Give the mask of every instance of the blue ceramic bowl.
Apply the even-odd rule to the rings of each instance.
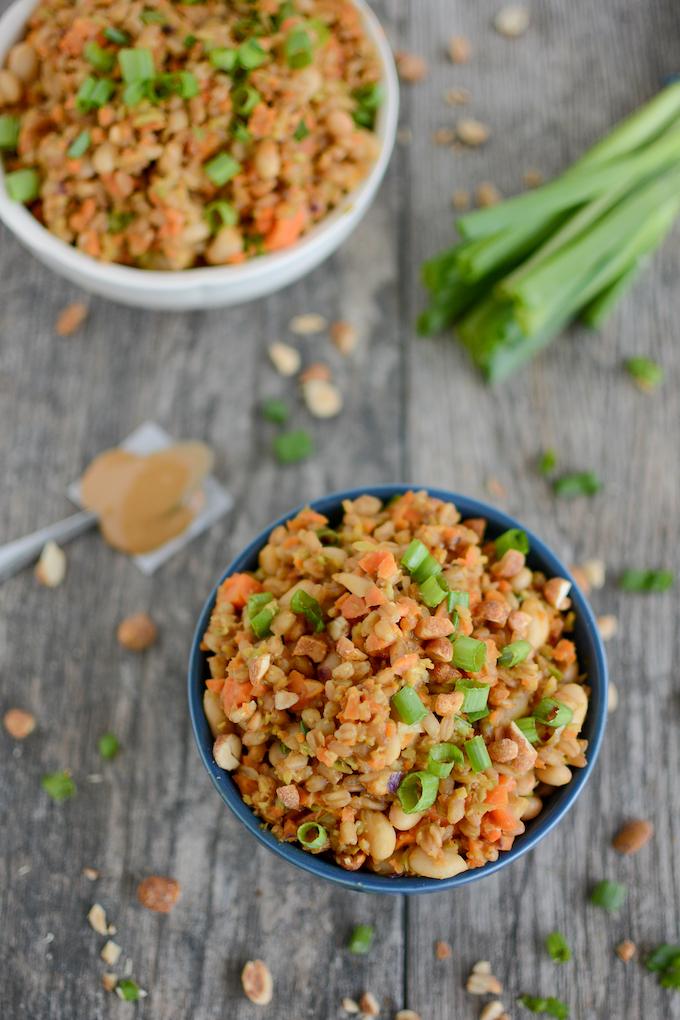
[[[313,855],[292,844],[281,842],[261,826],[261,821],[245,803],[229,774],[215,764],[212,754],[213,739],[202,709],[204,682],[209,675],[205,653],[199,648],[214,605],[218,585],[231,573],[256,569],[258,554],[273,529],[295,515],[297,508],[266,527],[227,567],[203,607],[193,639],[188,672],[188,697],[193,731],[201,758],[215,787],[226,804],[255,838],[281,858],[305,871],[356,891],[407,894],[433,892],[464,885],[495,873],[534,848],[563,818],[573,805],[592,773],[602,742],[607,716],[607,665],[603,645],[590,606],[575,584],[570,594],[576,614],[575,640],[580,662],[587,673],[592,693],[583,732],[589,743],[587,766],[575,770],[571,783],[556,790],[547,801],[540,815],[528,823],[525,833],[517,837],[511,850],[501,853],[497,861],[444,880],[411,877],[391,878],[366,871],[348,872],[324,855]],[[511,517],[484,503],[443,490],[428,488],[430,496],[454,503],[463,517],[484,517],[488,522],[487,534],[491,537],[511,528],[524,526]],[[338,492],[312,502],[311,507],[334,521],[339,519],[343,501],[368,493],[384,500],[417,487],[400,484],[370,486]],[[525,528],[530,541],[529,565],[551,576],[558,575],[574,581],[565,565],[532,533]]]

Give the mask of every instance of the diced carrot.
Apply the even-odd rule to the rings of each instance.
[[[568,639],[563,639],[558,642],[553,651],[553,655],[554,659],[564,665],[572,664],[576,658],[576,652],[574,643]]]
[[[313,529],[321,527],[328,523],[328,519],[322,515],[308,507],[299,512],[295,517],[287,523],[287,527],[290,532],[295,533],[304,530]]]
[[[489,816],[495,825],[503,832],[514,835],[519,834],[524,831],[524,824],[509,810],[503,807],[499,807],[489,812]]]
[[[288,689],[298,695],[298,701],[288,710],[294,713],[299,713],[323,692],[325,686],[318,681],[310,680],[297,670],[293,670],[289,675],[287,685]]]
[[[237,573],[229,576],[220,586],[217,595],[217,605],[228,602],[238,609],[245,606],[251,594],[262,592],[262,585],[248,573]]]
[[[494,807],[507,807],[509,794],[513,791],[516,784],[515,779],[503,773],[499,779],[498,785],[489,791],[485,799],[485,803]]]
[[[345,619],[352,620],[360,617],[366,615],[368,608],[366,602],[358,596],[350,594],[341,598],[339,607],[342,615]]]
[[[365,644],[365,650],[370,654],[374,654],[378,652],[383,651],[390,645],[391,641],[381,638],[374,633],[370,633],[366,639]]]
[[[307,213],[304,208],[300,208],[291,215],[279,217],[272,228],[264,238],[264,250],[271,252],[281,250],[293,244],[299,237],[307,222]]]
[[[489,842],[496,842],[500,840],[502,834],[500,826],[494,823],[488,816],[484,816],[480,825],[480,834]]]
[[[232,774],[233,779],[243,796],[252,795],[257,789],[258,784],[254,779],[244,776],[241,773],[237,772]]]
[[[397,573],[397,566],[396,561],[392,553],[388,550],[377,550],[364,555],[359,561],[359,566],[368,574],[384,579],[392,577]]]
[[[416,834],[415,827],[412,829],[398,832],[395,845],[395,850],[399,850],[406,846],[414,844],[416,841]]]
[[[248,128],[253,137],[259,139],[271,137],[276,119],[276,113],[274,108],[268,106],[264,103],[260,101],[255,107],[249,119]]]
[[[95,37],[97,33],[97,27],[95,23],[85,18],[76,17],[68,30],[62,37],[58,45],[62,51],[73,56],[80,56],[84,45],[87,40]]]
[[[371,708],[366,702],[362,701],[361,692],[355,687],[350,687],[345,698],[345,704],[338,714],[338,718],[342,721],[369,721],[371,717]]]
[[[364,596],[364,601],[368,607],[372,607],[385,604],[387,601],[386,595],[375,585],[373,585]]]
[[[397,675],[402,676],[410,669],[411,669],[418,665],[419,657],[417,653],[408,653],[397,658],[392,664],[392,668]]]
[[[250,700],[252,693],[252,685],[248,682],[240,683],[230,678],[227,678],[222,689],[222,703],[225,713],[228,714],[236,708]]]
[[[320,747],[316,752],[316,758],[329,768],[332,768],[335,763],[338,759],[338,755],[324,747]]]
[[[212,678],[206,680],[206,687],[210,690],[216,693],[220,693],[223,688],[225,682],[224,678]]]

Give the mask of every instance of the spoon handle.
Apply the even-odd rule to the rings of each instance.
[[[69,541],[96,524],[97,515],[88,511],[83,511],[23,537],[0,546],[0,582],[1,584],[38,557],[45,543],[51,540],[62,543]]]

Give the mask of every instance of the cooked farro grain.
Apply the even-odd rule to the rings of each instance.
[[[574,617],[565,594],[555,607],[550,579],[526,566],[524,553],[508,545],[507,536],[487,542],[484,520],[462,521],[454,505],[411,491],[385,505],[369,494],[345,503],[339,524],[308,508],[271,533],[254,572],[231,575],[222,583],[202,647],[210,653],[205,704],[219,759],[227,736],[235,743],[228,767],[244,799],[282,841],[298,842],[310,852],[327,852],[348,871],[364,867],[385,875],[415,874],[441,879],[497,859],[542,807],[538,783],[561,785],[585,759],[586,741],[578,737],[589,702],[570,633]]]
[[[380,147],[373,128],[381,96],[380,63],[351,0],[210,0],[200,4],[142,0],[41,0],[28,20],[26,36],[9,53],[0,88],[0,108],[16,137],[15,152],[6,152],[8,193],[29,205],[34,215],[56,236],[99,260],[158,270],[179,270],[198,265],[234,264],[258,254],[287,248],[338,204],[367,175]]]

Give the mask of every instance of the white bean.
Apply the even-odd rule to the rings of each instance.
[[[550,620],[548,611],[544,604],[536,597],[527,597],[522,604],[522,611],[528,614],[531,618],[531,622],[528,629],[527,638],[534,648],[539,648],[547,642],[549,634]]]
[[[39,62],[36,52],[29,42],[21,42],[14,46],[10,51],[8,56],[7,65],[8,69],[22,81],[27,83],[35,79],[38,73]]]
[[[243,238],[241,234],[235,227],[229,226],[223,226],[219,231],[206,251],[206,259],[209,264],[221,264],[226,262],[230,258],[241,253],[243,249]]]
[[[254,161],[255,169],[259,176],[266,180],[273,180],[278,176],[281,165],[281,161],[278,147],[272,139],[265,139],[258,144],[255,154]]]
[[[455,876],[467,870],[467,864],[459,854],[452,850],[444,850],[440,859],[434,861],[421,847],[417,847],[409,855],[408,862],[412,871],[421,876],[436,879],[443,879]]]
[[[537,816],[542,809],[543,804],[540,798],[534,795],[523,798],[524,802],[521,807],[521,811],[519,817],[523,820],[529,820]]]
[[[542,769],[535,769],[537,778],[544,783],[551,786],[562,786],[567,784],[571,781],[572,775],[570,768],[565,765],[553,765]]]
[[[227,721],[218,694],[213,691],[206,689],[203,696],[203,708],[213,737],[217,737],[224,731]]]
[[[239,766],[242,747],[241,739],[235,734],[220,734],[215,741],[213,748],[213,756],[217,765],[226,770],[233,771]]]
[[[368,842],[370,854],[374,861],[384,861],[394,853],[396,842],[396,832],[384,814],[378,811],[370,811],[362,813],[362,819],[364,823],[364,833]]]
[[[326,117],[326,125],[331,135],[338,139],[344,138],[351,134],[355,127],[354,122],[350,114],[342,110],[334,110]]]
[[[4,69],[0,69],[0,104],[5,104],[12,105],[18,102],[22,93],[22,88],[20,80],[15,74],[8,70]]]
[[[423,812],[417,812],[408,814],[403,811],[399,805],[395,802],[391,806],[389,814],[389,820],[395,828],[401,831],[407,831],[414,827],[420,821],[423,816]]]
[[[555,699],[561,702],[571,708],[573,713],[570,725],[575,725],[579,730],[584,720],[588,706],[588,699],[585,690],[580,684],[572,683],[568,683],[558,688],[554,695]]]

